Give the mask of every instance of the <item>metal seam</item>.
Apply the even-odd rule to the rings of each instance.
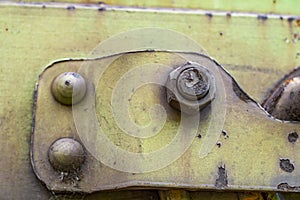
[[[91,4],[69,3],[47,2],[48,3],[40,2],[31,3],[29,2],[18,2],[4,1],[0,1],[0,6],[10,6],[21,7],[44,8],[55,8],[72,10],[79,9],[95,10],[104,11],[117,11],[134,12],[157,13],[155,12],[170,14],[180,14],[201,15],[205,15],[208,17],[218,16],[237,17],[248,17],[257,18],[261,20],[265,20],[269,18],[272,19],[282,19],[280,20],[286,19],[290,21],[292,19],[300,19],[300,15],[273,14],[249,12],[239,12],[223,11],[211,10],[195,9],[173,8],[165,8],[153,7],[149,8],[143,7],[137,7],[123,6],[100,4]]]

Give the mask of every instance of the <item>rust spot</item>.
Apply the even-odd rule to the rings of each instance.
[[[211,13],[206,13],[204,14],[210,18],[214,17],[213,16],[213,14]]]
[[[300,18],[296,19],[296,22],[297,26],[300,26]]]
[[[259,15],[258,14],[257,19],[262,20],[267,20],[268,18],[268,16],[266,15]]]
[[[65,9],[70,10],[75,10],[76,9],[75,6],[67,6],[67,8]]]
[[[300,190],[300,186],[291,186],[287,183],[281,183],[277,185],[277,189],[285,191],[292,191],[299,192]]]
[[[105,7],[102,7],[98,8],[98,11],[106,11],[106,8]]]
[[[227,187],[228,183],[227,174],[227,172],[225,168],[225,164],[223,168],[223,166],[218,167],[218,178],[217,178],[215,183],[215,187],[219,189],[223,189],[223,188]]]
[[[229,138],[229,136],[226,130],[222,130],[221,132],[225,139]]]
[[[225,130],[220,131],[222,132],[223,136],[226,136],[227,135],[227,131]]]
[[[288,141],[292,143],[295,143],[297,141],[298,137],[299,137],[297,132],[295,131],[294,131],[288,134]]]
[[[290,17],[288,18],[287,19],[288,22],[293,22],[295,19],[295,17]]]
[[[290,161],[289,159],[280,159],[280,168],[284,171],[289,173],[293,172],[295,168],[294,167],[294,166]]]
[[[226,14],[227,17],[231,17],[232,16],[231,13],[226,13]]]
[[[76,170],[68,172],[69,173],[65,172],[61,172],[57,171],[56,174],[57,174],[57,178],[63,183],[67,184],[71,184],[75,186],[73,187],[77,187],[79,186],[79,182],[81,181],[84,176],[81,170],[80,169],[76,169]]]
[[[300,34],[296,33],[293,34],[294,42],[298,42],[296,41],[300,40]]]

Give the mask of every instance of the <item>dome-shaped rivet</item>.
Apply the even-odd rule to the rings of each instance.
[[[56,140],[50,147],[48,152],[49,160],[53,168],[57,170],[65,172],[72,171],[77,170],[75,169],[80,169],[85,159],[85,152],[83,147],[80,143],[75,140],[71,138],[63,138]]]
[[[51,86],[52,93],[56,100],[61,103],[65,105],[70,105],[75,104],[81,101],[84,97],[86,93],[86,82],[84,78],[80,75],[78,73],[72,72],[66,72],[57,76],[52,83],[52,88]]]

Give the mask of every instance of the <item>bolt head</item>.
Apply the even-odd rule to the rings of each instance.
[[[71,138],[63,138],[56,140],[50,147],[48,153],[49,160],[53,168],[60,171],[65,172],[73,171],[80,168],[82,165],[85,159],[85,152],[83,147],[80,143],[75,140]]]
[[[65,105],[70,105],[75,104],[81,101],[84,97],[86,93],[87,89],[86,82],[84,78],[80,75],[78,73],[72,72],[66,72],[57,76],[52,83],[52,88],[51,86],[52,93],[55,99],[59,102]]]
[[[179,93],[187,99],[192,100],[200,99],[205,96],[208,92],[210,87],[209,78],[207,74],[208,73],[204,73],[203,69],[199,69],[199,67],[195,67],[191,66],[191,67],[183,69],[180,73],[177,80],[177,86]]]
[[[194,114],[198,112],[209,104],[215,97],[216,88],[215,83],[215,79],[212,72],[206,68],[197,63],[189,62],[175,69],[169,74],[168,79],[166,84],[167,90],[166,94],[169,105],[178,110],[188,114]]]

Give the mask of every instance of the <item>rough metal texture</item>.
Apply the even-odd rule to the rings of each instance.
[[[216,91],[215,79],[213,74],[209,70],[202,66],[197,63],[188,63],[177,68],[170,73],[167,80],[166,85],[167,102],[174,108],[182,112],[189,114],[194,114],[198,112],[205,107],[214,99]]]
[[[300,107],[299,103],[300,99],[300,69],[299,67],[294,70],[289,74],[287,75],[281,80],[279,82],[273,90],[273,91],[267,98],[263,103],[263,107],[273,116],[278,119],[282,120],[291,121],[300,121]]]
[[[79,170],[85,159],[85,152],[83,147],[80,143],[75,140],[71,138],[60,138],[52,144],[49,148],[48,153],[48,157],[51,164],[53,168],[61,172],[66,172],[66,173]]]
[[[176,0],[168,1],[170,0],[155,0],[151,1],[129,0],[131,1],[123,0],[109,0],[101,2],[97,0],[24,0],[21,2],[62,2],[77,3],[90,4],[113,5],[130,6],[134,7],[138,6],[140,7],[169,8],[192,9],[215,10],[219,10],[231,12],[243,12],[264,13],[268,13],[273,14],[273,13],[297,15],[299,12],[297,6],[300,2],[299,0],[287,1],[288,0],[283,1],[275,0],[271,1],[267,0],[252,0],[251,3],[239,0],[233,0],[229,1],[225,0],[210,1],[204,0],[192,0],[188,1]],[[263,14],[261,18],[266,18]],[[17,2],[21,0],[12,0]],[[206,12],[210,15],[209,11]]]
[[[201,124],[198,131],[204,138],[195,137],[191,147],[176,161],[164,168],[149,173],[128,173],[114,170],[98,161],[91,155],[87,156],[86,162],[82,169],[82,178],[72,183],[61,182],[60,176],[53,171],[47,160],[47,156],[45,152],[50,144],[59,137],[72,137],[78,139],[85,139],[81,132],[77,134],[72,116],[72,108],[60,106],[52,99],[48,89],[50,85],[49,81],[62,71],[77,71],[80,66],[90,65],[94,69],[108,58],[94,60],[78,60],[58,62],[48,67],[40,77],[37,95],[34,136],[33,141],[33,165],[38,177],[46,184],[49,189],[56,191],[79,191],[90,192],[117,188],[136,187],[146,187],[150,188],[163,187],[171,187],[191,189],[258,190],[268,190],[275,191],[283,189],[277,186],[283,182],[295,185],[300,185],[297,178],[300,173],[300,169],[297,164],[300,157],[298,153],[300,147],[297,142],[293,144],[288,141],[287,136],[293,130],[300,131],[298,124],[279,122],[269,116],[237,86],[233,89],[234,81],[230,75],[219,66],[219,77],[215,79],[218,90],[214,104],[221,96],[226,95],[226,101],[222,104],[217,103],[201,112]],[[192,62],[202,63],[216,75],[215,62],[197,53],[184,53],[180,55],[174,55],[169,52],[142,51],[123,55],[115,59],[98,82],[92,76],[90,80],[96,89],[96,102],[102,102],[96,104],[96,112],[102,128],[113,143],[123,149],[135,152],[151,152],[160,148],[173,137],[173,129],[178,130],[180,118],[176,113],[166,107],[166,112],[170,115],[164,127],[160,133],[148,139],[133,138],[128,136],[120,129],[113,119],[111,107],[111,95],[116,83],[123,74],[135,66],[139,66],[145,63],[156,63],[170,64],[175,68],[185,63],[182,55],[185,54]],[[151,88],[136,91],[130,101],[134,106],[131,111],[130,119],[142,124],[147,122],[148,111],[154,103],[166,105],[163,88]],[[226,114],[224,118],[216,123],[224,123],[224,130],[209,132],[210,122],[213,128],[218,125],[210,121],[209,118],[220,117],[220,109],[226,106]],[[199,157],[201,146],[207,144],[205,137],[209,134],[209,138],[216,134],[217,139],[206,157]],[[285,161],[278,163],[283,156],[296,164]],[[160,74],[160,78],[167,78],[168,73]],[[106,81],[110,79],[111,87],[107,87]],[[94,143],[98,141],[95,134],[93,141]],[[45,130],[49,131],[47,135],[43,134]],[[57,133],[57,129],[65,131]],[[124,162],[124,160],[117,160],[116,162]],[[220,89],[224,87],[225,93]],[[122,65],[122,72],[119,71]],[[143,162],[138,164],[143,166]],[[120,74],[116,75],[117,70]]]
[[[299,24],[297,20],[280,20],[279,17],[265,20],[250,17],[208,16],[195,14],[173,13],[169,14],[157,12],[132,12],[118,11],[98,12],[98,10],[90,10],[58,8],[49,8],[43,9],[41,4],[38,8],[7,6],[0,6],[0,32],[1,44],[0,51],[2,55],[0,73],[0,144],[2,155],[0,162],[0,199],[48,199],[51,195],[40,183],[35,177],[30,166],[29,155],[29,147],[32,122],[32,110],[34,87],[38,76],[46,65],[54,60],[65,58],[86,57],[91,50],[100,42],[114,34],[136,28],[154,26],[172,29],[187,34],[205,47],[210,54],[226,67],[248,94],[256,100],[261,102],[264,97],[265,91],[272,87],[282,75],[300,65],[299,52],[299,43],[295,37],[299,30]],[[123,197],[129,199],[150,197],[148,192],[135,192],[100,193],[101,195],[94,194],[87,199],[115,199]],[[203,196],[204,199],[215,198],[233,199],[236,194],[204,193],[196,192],[191,194],[193,199]],[[273,5],[277,8],[282,6],[286,8],[278,13],[288,14],[293,8],[298,15],[298,9],[296,1],[278,1]],[[263,12],[268,13],[274,12],[268,3]],[[300,199],[296,194],[291,194],[288,199]],[[249,8],[243,0],[241,4],[232,4],[239,5],[243,8]],[[220,9],[233,9],[229,4],[228,7],[220,7]],[[278,160],[274,160],[273,166],[278,167]],[[254,9],[262,7],[253,4]],[[217,5],[208,8],[217,9]],[[238,130],[242,133],[246,130]],[[285,147],[285,143],[279,146]]]

